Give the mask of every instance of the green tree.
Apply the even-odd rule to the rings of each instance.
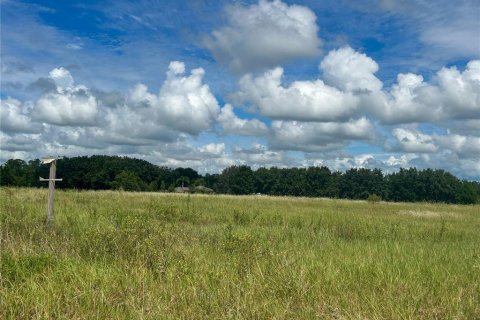
[[[176,186],[181,187],[188,187],[190,183],[190,179],[186,176],[180,176],[176,181]]]
[[[205,186],[206,182],[205,184],[205,179],[203,178],[198,178],[194,180],[193,185],[196,186]]]
[[[418,172],[416,168],[412,168],[408,169],[401,168],[399,171],[391,174],[386,177],[386,185],[387,200],[394,201],[412,202],[416,201],[420,197],[417,193],[418,189]]]
[[[223,193],[236,194],[250,194],[254,192],[254,174],[249,166],[231,166],[223,171],[219,178],[219,191]]]
[[[18,159],[10,159],[1,167],[0,176],[0,181],[1,185],[20,186],[30,186],[29,176],[29,172],[27,164],[25,161]]]
[[[112,183],[112,187],[117,190],[122,189],[126,191],[140,191],[142,190],[142,186],[143,184],[141,180],[135,173],[128,171],[122,171],[117,175]]]
[[[307,186],[306,195],[316,197],[327,196],[327,189],[331,179],[331,172],[328,168],[323,166],[324,167],[309,167],[306,172],[306,178]]]
[[[339,187],[340,197],[352,199],[367,199],[370,194],[375,194],[381,196],[383,195],[385,190],[384,185],[384,180],[383,175],[380,169],[376,169],[354,168],[347,171],[341,176]]]
[[[474,183],[466,181],[463,181],[457,191],[455,196],[456,202],[456,203],[463,204],[474,204],[478,202],[478,195]]]

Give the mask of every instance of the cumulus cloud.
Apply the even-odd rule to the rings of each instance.
[[[14,151],[33,152],[38,146],[38,134],[33,134],[15,133],[7,134],[0,131],[0,143],[2,151],[16,152]]]
[[[56,68],[49,73],[48,79],[54,90],[42,95],[36,100],[23,103],[13,99],[1,100],[1,131],[7,133],[31,133],[42,132],[43,143],[61,148],[68,147],[73,150],[107,149],[113,146],[155,146],[159,144],[185,140],[188,135],[196,135],[214,125],[220,113],[220,107],[207,85],[203,83],[204,69],[193,69],[189,75],[185,75],[185,65],[181,62],[174,61],[169,66],[166,79],[162,85],[158,94],[151,94],[145,85],[138,84],[131,88],[126,95],[110,94],[90,89],[80,85],[76,85],[70,72],[64,68]],[[18,139],[9,139],[8,147],[12,149],[15,145],[22,150],[26,147]],[[248,129],[262,127],[255,122],[239,123]],[[233,117],[232,121],[241,120]]]
[[[438,151],[438,147],[434,144],[432,136],[422,134],[417,131],[412,130],[408,130],[401,128],[397,128],[392,131],[393,136],[397,139],[400,146],[401,150],[406,152],[413,153],[430,153]]]
[[[16,151],[1,150],[3,151],[1,152],[0,153],[0,162],[4,163],[10,159],[29,159],[31,154],[31,152],[18,150]]]
[[[289,165],[296,165],[295,160],[288,156],[287,152],[283,151],[279,151],[269,150],[267,146],[257,143],[253,143],[250,147],[244,148],[239,147],[235,145],[232,151],[232,157],[241,162],[239,163],[251,165],[254,169],[261,167],[270,167],[274,166],[279,167],[285,167]]]
[[[267,126],[262,122],[257,119],[252,119],[248,120],[239,118],[233,111],[233,105],[227,104],[222,108],[217,120],[221,125],[225,134],[234,134],[248,136],[258,136],[265,135],[268,131]]]
[[[335,155],[339,153],[331,153],[311,154],[309,158],[304,162],[304,166],[326,166],[333,170],[344,171],[353,168],[367,168],[372,169],[377,168],[381,169],[384,173],[391,173],[403,168],[415,167],[419,169],[433,168],[444,169],[462,178],[478,179],[480,175],[480,167],[478,159],[465,159],[460,157],[455,153],[448,150],[440,150],[436,153],[422,154],[407,153],[381,154],[365,153],[353,155]]]
[[[320,66],[325,82],[321,79],[311,80],[297,80],[288,85],[282,85],[283,69],[278,67],[255,77],[250,74],[243,76],[239,82],[239,90],[231,96],[234,102],[248,104],[251,109],[274,119],[304,121],[344,121],[363,114],[368,114],[386,124],[419,123],[424,122],[437,123],[454,120],[471,120],[480,119],[480,60],[469,61],[464,71],[459,71],[456,67],[442,68],[430,82],[426,82],[423,76],[411,73],[399,74],[396,82],[391,88],[383,89],[383,83],[374,75],[378,70],[378,64],[366,55],[355,51],[349,47],[344,47],[337,50],[333,50],[321,61]]]
[[[131,88],[124,99],[116,100],[125,102],[104,111],[103,119],[107,127],[102,127],[96,133],[97,139],[109,143],[121,145],[152,145],[158,142],[172,142],[180,138],[184,138],[185,134],[197,135],[201,132],[210,128],[214,123],[220,112],[220,108],[216,99],[207,85],[203,83],[204,69],[193,69],[190,75],[185,75],[185,66],[183,62],[174,61],[170,63],[166,79],[157,95],[149,92],[148,87],[143,84],[138,84]]]
[[[442,94],[443,106],[446,116],[456,119],[470,119],[475,118],[480,119],[480,60],[472,60],[467,65],[465,70],[461,72],[455,67],[447,68],[443,68],[438,72],[437,77]]]
[[[56,93],[48,94],[37,100],[32,114],[32,118],[37,121],[62,126],[69,126],[84,125],[89,126],[96,125],[97,107],[97,100],[82,88],[78,88],[75,90],[62,94]]]
[[[208,144],[203,146],[199,148],[199,151],[205,154],[209,154],[212,155],[217,156],[221,155],[225,153],[225,144],[223,143],[210,143]]]
[[[372,95],[366,99],[371,98],[372,105],[375,113],[383,122],[391,124],[430,121],[437,121],[441,119],[442,113],[438,88],[425,83],[422,76],[409,73],[410,74],[399,74],[397,77],[397,83],[393,85],[392,89],[388,92],[381,92],[376,95]]]
[[[288,85],[282,85],[283,69],[278,67],[255,77],[250,74],[243,76],[239,82],[239,90],[231,96],[234,102],[248,104],[251,109],[274,119],[304,121],[344,121],[363,114],[368,114],[386,124],[418,123],[423,122],[437,123],[446,121],[459,120],[471,121],[480,118],[480,60],[473,60],[468,63],[464,71],[459,71],[456,67],[442,68],[430,82],[426,82],[423,76],[411,73],[399,74],[396,82],[391,88],[383,89],[383,83],[374,75],[378,70],[378,64],[369,57],[348,47],[344,47],[337,50],[333,50],[319,63],[324,79],[308,80],[297,80]]]
[[[32,133],[36,133],[40,132],[43,128],[41,124],[33,123],[28,115],[27,111],[24,105],[20,101],[10,98],[5,99],[7,100],[0,100],[0,129],[4,132],[15,132]]]
[[[318,30],[315,13],[308,8],[297,5],[288,5],[278,0],[272,1],[259,0],[259,3],[246,7],[238,5],[227,8],[227,25],[219,29],[213,31],[211,35],[204,40],[204,44],[213,54],[216,60],[227,65],[236,72],[241,73],[279,65],[296,58],[311,57],[318,55],[321,42],[317,35]]]
[[[35,121],[64,126],[75,126],[79,125],[88,126],[92,126],[97,124],[97,118],[98,107],[96,99],[85,86],[76,86],[69,71],[63,68],[55,68],[50,73],[50,77],[56,85],[56,91],[44,95],[37,100],[31,113],[32,117]]]
[[[367,141],[375,139],[375,131],[373,126],[367,118],[361,118],[343,123],[331,122],[320,122],[274,121],[272,124],[270,142],[273,148],[285,150],[296,150],[310,152],[315,152],[341,148],[346,145],[352,140],[362,140]]]
[[[186,141],[176,141],[178,142],[163,144],[154,149],[150,148],[143,150],[141,146],[137,151],[141,154],[149,153],[145,159],[154,163],[170,167],[189,167],[194,169],[203,174],[206,173],[218,172],[227,167],[232,165],[239,164],[238,160],[232,159],[231,154],[226,152],[226,148],[224,143],[210,143],[197,147],[192,146],[190,142]]]
[[[446,152],[453,154],[458,158],[463,160],[470,159],[478,159],[480,162],[480,137],[476,136],[465,136],[448,132],[444,135],[436,134],[430,135],[421,133],[417,130],[398,128],[392,129],[392,134],[395,138],[399,146],[400,151],[411,153],[417,153],[430,154],[434,153],[439,154]]]
[[[387,167],[394,168],[407,168],[410,166],[410,162],[415,159],[419,157],[418,156],[414,154],[403,154],[399,156],[390,155],[384,162],[387,166]]]
[[[383,85],[381,81],[374,75],[379,69],[378,65],[374,60],[362,53],[356,52],[350,47],[346,46],[339,49],[330,51],[320,64],[320,70],[322,70],[325,81],[329,84],[346,91],[380,91]]]
[[[369,112],[384,123],[391,124],[429,122],[438,122],[457,119],[462,120],[480,119],[480,60],[471,60],[462,73],[455,67],[443,68],[438,72],[430,83],[425,81],[423,76],[411,73],[397,75],[397,82],[389,89],[383,90],[382,82],[373,74],[378,71],[378,66],[375,61],[363,54],[356,52],[348,46],[340,49],[331,51],[323,60],[320,65],[326,83],[341,89],[343,93],[356,92],[357,98],[361,100],[358,108],[364,112]]]
[[[454,67],[443,68],[428,82],[420,75],[411,73],[399,74],[396,83],[387,89],[375,75],[379,67],[371,58],[347,46],[330,52],[320,63],[321,78],[310,80],[298,80],[287,84],[283,82],[283,69],[278,67],[255,76],[248,74],[239,79],[239,90],[232,95],[232,102],[241,104],[254,114],[253,119],[244,119],[238,116],[233,105],[227,104],[222,108],[204,80],[204,70],[200,68],[188,71],[183,62],[172,61],[166,73],[166,79],[155,94],[146,85],[138,83],[125,93],[107,93],[77,85],[69,71],[60,67],[51,71],[47,80],[49,88],[37,100],[23,102],[10,98],[1,101],[0,141],[3,152],[13,155],[30,154],[29,158],[49,153],[71,155],[98,153],[127,155],[147,158],[154,163],[170,166],[190,166],[202,172],[218,171],[230,165],[245,164],[253,166],[285,166],[298,165],[299,151],[303,152],[307,162],[326,165],[334,169],[354,167],[380,167],[386,171],[407,166],[444,168],[462,176],[480,177],[480,97],[480,60],[470,61],[462,71]],[[267,144],[254,144],[249,148],[233,147],[215,137],[207,143],[198,147],[190,145],[192,137],[202,144],[208,130],[221,126],[222,133],[240,136],[242,146],[259,140]],[[394,146],[385,145],[386,154],[367,154],[348,156],[345,147],[356,141],[378,148],[383,139],[381,131]],[[432,132],[448,132],[444,134],[421,132],[424,122]],[[270,126],[254,117],[258,115],[266,117]],[[381,126],[386,124],[402,124],[396,128]],[[313,159],[318,154],[329,155],[324,159]]]
[[[428,122],[435,122],[458,119],[480,119],[480,60],[472,60],[467,65],[465,70],[461,72],[455,67],[441,69],[436,75],[435,79],[438,84],[432,84],[426,83],[421,75],[416,75],[411,73],[398,75],[397,82],[389,92],[383,92],[372,95],[366,99],[373,107],[374,112],[382,121],[390,124],[399,123]]]
[[[190,75],[185,76],[185,65],[181,62],[175,61],[170,63],[167,73],[167,78],[161,87],[158,95],[153,94],[148,91],[148,87],[142,84],[138,84],[130,90],[126,100],[128,106],[132,112],[137,113],[145,121],[154,121],[157,125],[167,127],[174,130],[195,135],[206,129],[210,128],[220,112],[220,108],[216,99],[207,85],[203,83],[204,70],[200,68],[192,70]]]
[[[468,158],[477,158],[480,162],[480,137],[472,136],[464,136],[456,134],[452,134],[444,136],[433,136],[439,146],[445,149],[448,149],[454,152],[460,157],[465,159]]]
[[[316,166],[326,166],[333,171],[344,171],[353,168],[383,168],[383,163],[381,159],[378,159],[377,155],[372,154],[368,153],[355,155],[341,154],[330,152],[324,153],[314,153],[309,155],[303,163],[303,167]]]
[[[220,112],[220,108],[216,99],[210,90],[209,86],[203,83],[203,77],[205,72],[202,68],[192,69],[190,76],[183,76],[185,69],[185,65],[181,62],[176,61],[170,63],[167,78],[160,90],[158,98],[158,103],[154,108],[159,121],[166,125],[183,132],[191,134],[196,134],[211,127]]]
[[[357,111],[359,99],[350,92],[344,92],[333,87],[326,85],[323,81],[319,79],[312,81],[296,81],[287,86],[282,85],[283,69],[279,67],[266,72],[258,77],[254,78],[250,75],[244,76],[239,82],[240,90],[233,95],[233,99],[239,103],[245,102],[251,105],[254,110],[259,112],[263,115],[276,119],[287,120],[310,121],[327,121],[344,120],[348,119]]]
[[[74,84],[74,82],[73,78],[68,70],[62,67],[58,68],[56,68],[49,72],[50,79],[52,79],[56,85],[59,91],[67,90],[72,88]]]
[[[93,127],[57,127],[51,126],[46,133],[45,136],[52,137],[56,137],[56,142],[62,145],[67,145],[85,148],[88,149],[104,149],[108,147],[108,143],[102,141],[101,137],[104,129]],[[96,150],[92,152],[99,152]]]

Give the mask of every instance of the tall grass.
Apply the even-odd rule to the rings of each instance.
[[[45,228],[46,190],[2,188],[0,192],[1,288],[1,319],[8,319],[282,319],[480,319],[480,207],[431,204],[401,204],[319,199],[188,195],[145,193],[60,191],[56,193],[55,222],[50,228]]]

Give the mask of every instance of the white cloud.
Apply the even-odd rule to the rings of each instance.
[[[272,1],[260,0],[258,4],[245,7],[238,5],[227,8],[227,17],[228,25],[213,31],[211,35],[205,39],[204,43],[207,48],[211,50],[216,60],[227,65],[236,72],[241,73],[271,67],[288,62],[293,59],[305,57],[312,57],[318,55],[321,42],[317,35],[318,30],[315,13],[306,7],[295,5],[290,6],[278,0]]]
[[[221,154],[225,153],[225,144],[223,143],[210,143],[208,144],[203,146],[197,149],[201,152],[207,154],[216,155],[214,156],[223,155]]]
[[[176,140],[179,134],[167,127],[156,122],[153,116],[153,111],[151,107],[147,107],[140,110],[140,107],[134,108],[124,105],[113,109],[109,109],[104,117],[108,127],[101,128],[96,139],[114,144],[141,145],[153,145],[156,141],[169,142]]]
[[[88,126],[92,126],[97,124],[97,118],[98,107],[96,99],[85,86],[76,86],[69,71],[63,68],[55,68],[50,73],[50,77],[55,83],[57,87],[55,92],[48,93],[39,98],[36,102],[31,114],[33,119],[36,121],[63,126],[75,126],[79,125]]]
[[[472,60],[467,65],[465,70],[461,72],[455,67],[447,68],[443,68],[438,72],[437,76],[442,96],[442,103],[446,118],[465,119],[470,119],[475,118],[480,119],[480,60]]]
[[[232,165],[239,164],[238,160],[232,159],[231,154],[226,152],[224,143],[211,143],[198,147],[194,147],[187,141],[178,141],[178,142],[159,145],[154,151],[149,154],[147,160],[160,165],[172,167],[189,167],[194,169],[203,174],[206,173],[219,172],[224,168]],[[143,150],[138,150],[139,152],[143,152]]]
[[[127,103],[133,107],[148,107],[155,106],[158,100],[155,95],[148,92],[148,87],[145,85],[140,83],[135,85],[132,89],[129,90],[129,94],[127,96]]]
[[[33,123],[27,113],[23,104],[19,101],[8,97],[5,101],[0,99],[0,129],[4,132],[14,132],[33,133],[37,133],[41,131],[43,127],[37,123]]]
[[[0,162],[4,163],[5,162],[11,159],[29,159],[31,153],[26,151],[14,151],[2,150],[2,152],[0,152]]]
[[[217,120],[221,125],[225,134],[233,134],[249,136],[258,136],[265,135],[268,131],[267,126],[262,122],[257,119],[252,119],[248,120],[239,118],[233,111],[233,105],[227,104],[222,108]]]
[[[297,150],[309,152],[315,152],[341,148],[348,144],[352,140],[361,140],[366,141],[373,140],[375,136],[374,128],[370,121],[365,118],[361,118],[357,120],[351,120],[345,123],[327,122],[322,123],[310,122],[284,121],[274,121],[272,124],[270,142],[272,146],[277,149],[288,150]]]
[[[470,136],[464,136],[456,134],[451,134],[444,136],[433,136],[438,145],[445,149],[448,149],[455,152],[460,158],[477,158],[480,162],[480,137]]]
[[[466,69],[462,72],[458,71],[455,67],[441,69],[436,76],[439,85],[427,84],[421,75],[410,74],[399,74],[397,82],[389,92],[374,94],[366,98],[364,103],[370,103],[375,113],[383,122],[390,123],[437,122],[446,120],[461,119],[480,119],[480,60],[472,60],[467,65]]]
[[[410,161],[414,160],[414,159],[418,158],[418,156],[410,153],[408,154],[404,154],[397,157],[393,155],[391,155],[383,162],[389,167],[408,168],[410,165]]]
[[[69,126],[84,125],[89,126],[96,125],[97,107],[97,100],[92,96],[83,88],[78,88],[75,90],[64,93],[51,93],[44,96],[37,100],[33,111],[32,112],[32,118],[37,121],[63,126]]]
[[[275,119],[307,121],[327,121],[344,120],[350,118],[356,111],[359,101],[357,97],[350,93],[341,91],[335,88],[324,84],[323,80],[305,81],[296,81],[287,86],[282,85],[283,68],[278,67],[265,73],[257,78],[253,78],[249,75],[244,76],[240,81],[240,90],[233,95],[233,99],[239,103],[245,102],[251,104],[254,110],[258,110],[261,114]]]
[[[377,63],[369,57],[362,53],[356,52],[352,48],[347,46],[339,49],[330,51],[326,57],[321,62],[320,67],[326,82],[342,90],[349,91],[378,91],[382,89],[382,82],[374,75],[378,70],[379,68]]]
[[[104,130],[99,128],[93,127],[57,127],[51,126],[44,136],[49,137],[56,137],[56,142],[62,145],[68,145],[90,149],[104,149],[108,147],[108,144],[102,140],[102,134]],[[91,152],[99,152],[95,150]]]
[[[216,99],[207,85],[203,83],[204,70],[200,68],[192,70],[190,75],[185,75],[185,66],[183,62],[174,61],[170,63],[167,73],[167,78],[161,87],[158,95],[150,93],[144,84],[138,84],[130,90],[125,100],[126,105],[108,110],[105,119],[111,128],[110,132],[105,132],[104,138],[112,143],[141,144],[150,144],[157,140],[169,142],[173,141],[183,134],[197,135],[202,131],[210,129],[220,113],[220,108]]]
[[[274,166],[279,167],[285,167],[292,164],[294,160],[287,156],[287,152],[283,151],[276,151],[270,150],[264,145],[257,143],[253,143],[251,147],[247,148],[242,148],[235,146],[232,151],[232,157],[239,160],[243,164],[247,164],[251,166],[255,169],[261,167],[270,167]]]
[[[432,134],[430,135],[421,133],[417,130],[397,128],[391,132],[397,141],[398,147],[398,151],[409,152],[400,156],[400,160],[403,156],[407,161],[393,161],[396,159],[389,159],[385,164],[405,167],[414,166],[420,168],[442,168],[464,178],[478,178],[480,174],[480,137],[471,135],[466,136],[458,134],[452,134],[448,129],[446,134]]]
[[[245,164],[253,166],[296,166],[302,156],[335,169],[355,167],[378,167],[388,170],[409,166],[443,168],[464,177],[478,177],[480,157],[480,60],[469,61],[464,71],[453,67],[443,68],[428,82],[422,76],[410,73],[398,75],[398,81],[390,88],[382,88],[382,83],[375,76],[379,66],[372,59],[347,47],[329,52],[320,65],[325,81],[320,79],[294,81],[287,84],[283,82],[283,69],[279,67],[256,76],[246,74],[239,82],[239,90],[231,96],[236,103],[243,103],[254,114],[252,119],[243,119],[238,116],[234,107],[228,103],[221,109],[216,98],[204,82],[204,69],[194,69],[188,73],[184,63],[176,61],[170,63],[166,78],[157,93],[150,92],[145,84],[136,84],[125,94],[107,94],[75,84],[73,77],[65,68],[58,68],[51,71],[48,79],[54,88],[36,100],[22,102],[10,98],[1,101],[1,131],[0,142],[3,152],[13,155],[28,154],[28,158],[42,156],[47,153],[71,155],[79,155],[96,153],[128,155],[146,158],[154,163],[170,166],[190,166],[202,172],[215,172],[233,164]],[[395,141],[393,147],[384,149],[391,154],[376,154],[368,153],[352,156],[346,155],[346,146],[359,140],[373,148],[381,146],[379,132],[392,130],[388,142]],[[232,147],[230,140],[221,141],[222,135],[213,137],[201,134],[217,126],[223,129],[220,133],[246,136],[236,138],[242,146],[259,140],[268,145],[254,144],[249,148]],[[421,133],[421,127],[438,133],[451,128],[444,135]],[[380,124],[407,124],[393,130]],[[313,159],[319,153],[328,154],[327,158]],[[270,128],[255,116],[264,116]]]
[[[431,136],[422,134],[415,130],[408,130],[401,128],[395,128],[392,132],[393,136],[396,138],[401,150],[406,152],[413,153],[431,153],[436,152],[439,148],[435,145]]]
[[[104,104],[101,95],[95,95],[86,87],[76,85],[70,73],[65,68],[57,68],[51,71],[49,79],[55,83],[55,91],[43,95],[35,101],[22,104],[18,100],[10,99],[2,101],[1,116],[1,128],[3,132],[35,132],[44,131],[43,139],[45,144],[52,143],[59,147],[70,146],[87,150],[93,148],[107,148],[111,146],[153,146],[159,143],[171,142],[185,139],[187,134],[196,135],[212,126],[220,114],[220,108],[209,88],[202,80],[204,73],[203,69],[193,69],[190,75],[184,75],[185,65],[181,62],[172,62],[167,73],[167,78],[161,87],[158,95],[150,93],[144,84],[136,84],[124,97],[115,99],[113,105],[109,102]],[[246,127],[252,126],[248,121]],[[18,148],[23,148],[18,142]]]
[[[355,156],[343,157],[338,157],[331,159],[326,159],[323,163],[333,170],[336,171],[345,171],[352,168],[372,168],[379,167],[380,161],[376,160],[375,156],[371,154],[360,154]]]
[[[363,103],[371,109],[376,116],[380,118],[383,122],[391,124],[431,121],[437,121],[441,119],[443,115],[438,88],[425,83],[422,76],[409,73],[410,74],[399,74],[397,78],[397,83],[387,92],[378,92],[365,97]]]
[[[195,135],[202,131],[210,128],[220,112],[220,108],[216,99],[209,89],[209,86],[203,83],[204,70],[200,68],[192,70],[190,76],[183,76],[185,69],[183,62],[171,62],[169,68],[166,80],[161,88],[158,98],[158,104],[153,107],[159,122],[173,129]]]
[[[33,134],[15,133],[7,134],[0,131],[0,144],[2,152],[7,151],[16,152],[14,151],[34,152],[38,148],[39,140],[39,134]]]
[[[68,70],[62,67],[58,68],[56,68],[51,71],[50,71],[49,75],[50,77],[54,82],[57,86],[58,90],[62,91],[68,89],[72,89],[74,85],[74,81],[73,78]]]
[[[375,61],[363,54],[356,52],[348,46],[331,52],[320,63],[326,83],[319,79],[308,81],[295,81],[288,85],[281,84],[284,70],[278,67],[255,77],[250,74],[243,76],[239,82],[239,89],[232,97],[233,102],[249,104],[252,110],[274,119],[304,121],[344,121],[361,114],[369,114],[387,124],[435,122],[457,119],[480,119],[480,60],[471,60],[462,73],[454,67],[441,69],[431,83],[425,82],[422,76],[411,73],[397,75],[397,82],[389,90],[382,90],[382,82],[373,74],[379,69]]]

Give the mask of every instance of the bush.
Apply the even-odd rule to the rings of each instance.
[[[383,199],[379,196],[375,194],[370,194],[367,199],[368,202],[371,203],[377,203]]]

